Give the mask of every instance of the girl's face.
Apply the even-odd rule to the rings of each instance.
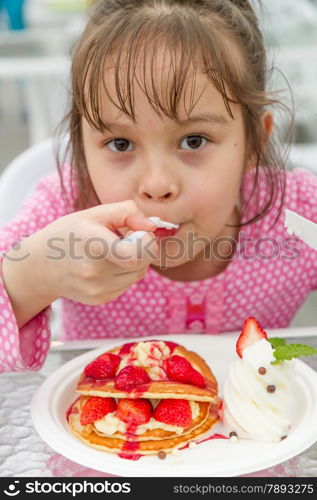
[[[239,191],[245,166],[245,138],[242,113],[238,105],[232,104],[233,120],[228,113],[221,95],[205,76],[196,74],[195,99],[190,100],[186,92],[179,108],[180,123],[166,117],[161,118],[153,109],[144,93],[138,86],[135,90],[135,123],[115,107],[105,94],[103,101],[103,119],[112,132],[101,133],[92,128],[84,118],[82,124],[84,148],[90,178],[101,203],[105,204],[132,199],[146,216],[157,216],[166,221],[181,225],[174,237],[160,240],[160,262],[155,260],[154,265],[171,269],[192,262],[201,265],[202,252],[218,237],[231,237],[237,234],[236,228],[229,228],[225,225],[238,223],[236,206],[239,198]],[[107,89],[114,80],[108,69],[107,76]],[[196,103],[189,116],[185,114],[190,102]]]

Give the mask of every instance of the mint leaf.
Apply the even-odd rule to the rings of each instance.
[[[280,346],[286,345],[286,341],[284,339],[276,337],[271,337],[273,338],[268,338],[268,340],[271,344],[274,350]]]
[[[286,360],[290,360],[302,356],[309,356],[317,354],[317,350],[314,347],[302,344],[290,344],[286,345],[281,345],[276,348],[273,353],[275,360],[271,364],[276,364],[280,362]]]

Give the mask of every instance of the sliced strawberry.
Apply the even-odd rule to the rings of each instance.
[[[179,382],[187,384],[191,384],[202,388],[206,386],[204,378],[197,370],[195,370],[187,359],[178,355],[174,355],[166,360],[165,367],[167,375],[170,380]]]
[[[97,358],[85,367],[84,371],[85,375],[99,380],[101,379],[114,378],[116,374],[116,372],[121,360],[121,357],[115,354],[111,353],[105,353]]]
[[[249,347],[258,341],[264,339],[268,338],[266,333],[261,327],[258,321],[253,317],[249,317],[244,323],[242,331],[237,341],[236,346],[236,352],[242,359],[243,355],[243,350],[247,347]]]
[[[118,403],[116,416],[121,420],[125,422],[130,426],[136,426],[141,425],[146,423],[150,420],[152,413],[152,408],[151,404],[148,400],[144,399],[119,399]]]
[[[90,424],[100,419],[109,413],[114,412],[117,406],[115,400],[112,398],[105,398],[93,396],[87,399],[83,406],[80,417],[80,424],[85,425]]]
[[[119,355],[125,355],[130,353],[132,348],[136,345],[136,342],[131,342],[129,343],[123,344],[119,352]]]
[[[119,390],[127,391],[131,391],[141,385],[148,384],[151,380],[148,374],[144,368],[138,366],[128,365],[119,371],[115,379],[115,388]]]
[[[159,421],[169,425],[179,426],[184,428],[189,427],[192,423],[192,413],[189,401],[181,399],[162,399],[155,409],[153,414],[153,418]]]

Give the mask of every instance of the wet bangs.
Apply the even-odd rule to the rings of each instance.
[[[243,77],[241,68],[244,64],[231,43],[229,34],[225,34],[225,26],[217,16],[209,17],[208,24],[195,14],[173,11],[172,15],[162,11],[156,12],[152,10],[143,14],[142,18],[131,15],[127,18],[121,14],[117,19],[108,19],[113,29],[109,30],[107,26],[103,25],[94,30],[94,37],[85,46],[86,53],[74,59],[82,62],[82,66],[73,64],[73,97],[79,113],[84,116],[92,127],[102,132],[106,130],[103,114],[105,110],[103,103],[105,94],[118,111],[135,121],[135,86],[138,85],[157,114],[178,121],[180,104],[182,103],[188,118],[200,97],[196,95],[195,80],[198,73],[204,73],[222,95],[228,114],[234,118],[229,104],[240,102],[237,98]],[[107,84],[110,74],[112,93]],[[224,31],[224,37],[219,36],[219,30]]]

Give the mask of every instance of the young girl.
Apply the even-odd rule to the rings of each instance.
[[[59,173],[40,180],[36,192],[13,221],[0,231],[0,248],[2,252],[0,314],[1,370],[38,370],[43,365],[49,346],[50,303],[62,297],[63,339],[134,337],[195,332],[213,334],[240,329],[248,315],[256,316],[264,328],[286,327],[309,293],[317,284],[317,254],[295,238],[289,238],[284,227],[284,209],[289,208],[317,222],[317,181],[315,176],[299,169],[286,173],[271,140],[273,118],[268,108],[276,102],[266,94],[266,63],[263,43],[254,12],[247,0],[102,0],[95,5],[91,18],[75,50],[72,68],[72,99],[69,121],[72,162],[59,166]],[[179,225],[176,233],[159,230],[147,217],[154,217]],[[128,243],[122,240],[130,231],[146,231],[142,240]]]

